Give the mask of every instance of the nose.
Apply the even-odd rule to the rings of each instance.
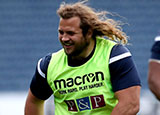
[[[60,36],[61,41],[69,41],[69,39],[68,35],[64,33],[64,34]]]

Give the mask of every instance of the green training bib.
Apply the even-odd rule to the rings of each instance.
[[[92,57],[84,64],[80,66],[74,67],[68,66],[67,56],[64,51],[63,49],[57,52],[52,54],[52,57],[48,67],[47,78],[48,83],[52,89],[54,93],[55,111],[55,115],[68,115],[72,114],[83,115],[110,115],[113,109],[116,105],[118,101],[115,97],[113,92],[110,78],[109,65],[109,58],[112,47],[117,43],[107,40],[103,38],[97,37],[96,40],[96,46],[95,51]]]

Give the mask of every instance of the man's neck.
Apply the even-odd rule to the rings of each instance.
[[[79,66],[87,62],[93,55],[95,51],[96,46],[96,42],[93,46],[93,47],[90,53],[87,57],[81,57],[75,58],[68,56],[68,65],[71,66]]]
[[[71,56],[72,60],[77,60],[78,61],[82,60],[86,58],[90,55],[93,50],[95,46],[96,42],[94,39],[93,41],[91,41],[88,47],[86,47],[85,51],[80,54],[76,56],[72,56],[72,58]]]

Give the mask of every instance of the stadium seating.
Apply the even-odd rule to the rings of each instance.
[[[56,14],[56,10],[59,6],[61,0],[44,0],[46,1],[38,0],[1,0],[0,3],[0,59],[0,91],[8,91],[13,90],[20,91],[24,91],[28,90],[30,81],[34,73],[35,69],[38,59],[42,57],[50,52],[54,52],[61,48],[58,38],[57,30],[58,26],[58,17]],[[102,10],[107,10],[115,15],[114,18],[128,24],[123,26],[125,31],[130,37],[129,42],[132,44],[127,46],[130,50],[132,54],[138,69],[142,82],[144,90],[147,86],[147,77],[148,61],[150,54],[150,49],[153,42],[155,36],[158,34],[160,22],[160,12],[159,1],[153,0],[155,1],[149,0],[147,2],[144,0],[139,1],[139,0],[130,1],[126,0],[115,0],[117,1],[109,0],[90,0],[89,5],[97,9]],[[75,0],[66,0],[68,2]]]

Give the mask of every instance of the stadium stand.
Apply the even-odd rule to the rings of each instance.
[[[48,53],[56,51],[61,48],[57,36],[58,18],[56,14],[56,10],[61,2],[57,0],[54,1],[50,0],[40,1],[42,0],[33,1],[35,0],[1,0],[0,3],[0,51],[2,52],[0,56],[0,91],[7,90],[27,90],[35,68],[38,59]],[[145,0],[138,1],[138,0],[131,1],[125,0],[118,0],[114,1],[110,0],[90,0],[89,5],[90,5],[101,10],[107,10],[115,14],[115,18],[119,20],[120,19],[125,23],[129,23],[124,26],[124,30],[130,37],[130,41],[128,41],[132,44],[128,46],[132,53],[137,65],[138,70],[139,70],[144,88],[147,88],[146,78],[147,74],[147,64],[150,52],[149,53],[150,49],[153,39],[156,35],[159,28],[160,12],[158,12],[160,8],[159,1],[155,0],[154,1],[150,0],[146,2]],[[75,0],[67,0],[67,2],[73,1]],[[123,16],[118,18],[118,15]]]
[[[61,0],[0,0],[0,53],[0,92],[7,91],[27,91],[29,87],[30,81],[34,73],[35,69],[38,59],[50,52],[54,52],[61,48],[60,44],[58,40],[57,30],[58,26],[58,17],[56,14],[56,10],[59,6]],[[132,44],[127,46],[130,50],[132,54],[140,74],[141,79],[142,83],[142,90],[148,90],[147,79],[148,61],[150,54],[150,49],[155,37],[160,29],[160,4],[158,0],[131,0],[133,1],[127,0],[89,0],[89,5],[101,10],[106,10],[114,14],[115,19],[120,20],[125,23],[128,23],[124,27],[124,31],[130,36],[130,40],[128,41]],[[63,0],[69,2],[76,1],[74,0]]]

